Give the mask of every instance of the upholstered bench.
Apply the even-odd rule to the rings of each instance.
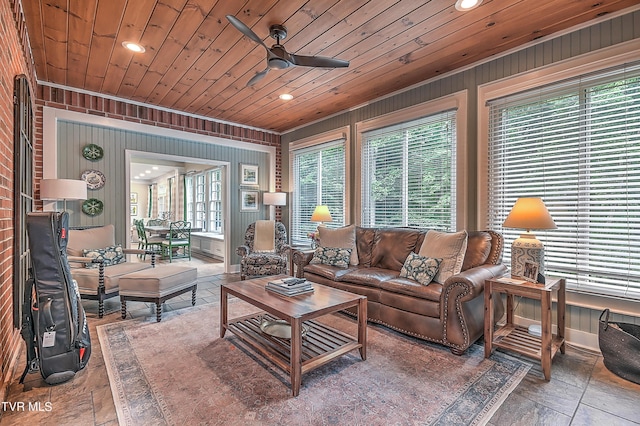
[[[147,269],[127,274],[121,277],[119,281],[122,319],[126,318],[127,301],[151,302],[156,304],[156,318],[157,322],[161,322],[162,305],[166,300],[187,292],[192,290],[192,306],[195,305],[197,284],[197,269],[192,267],[177,265],[160,265],[155,268]]]

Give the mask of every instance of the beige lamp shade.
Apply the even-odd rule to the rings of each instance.
[[[317,205],[312,215],[310,220],[313,222],[331,222],[332,218],[327,205]]]
[[[43,179],[40,183],[40,200],[87,200],[87,186],[86,182],[82,180],[66,179]]]
[[[511,250],[511,275],[514,277],[523,277],[527,268],[527,263],[537,265],[540,278],[544,273],[544,246],[542,242],[538,240],[534,234],[530,232],[533,229],[556,229],[557,227],[541,198],[518,198],[511,211],[502,225],[507,228],[513,228],[526,229],[527,232],[522,234],[512,243]],[[538,279],[538,277],[529,277],[531,278]]]
[[[556,229],[557,227],[554,221],[541,198],[518,198],[511,211],[502,225],[507,228],[514,228],[530,230],[535,229]]]
[[[286,206],[286,193],[282,192],[267,192],[263,194],[263,202],[265,205],[282,206]]]

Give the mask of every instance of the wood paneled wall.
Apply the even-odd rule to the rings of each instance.
[[[636,11],[553,38],[462,71],[431,81],[407,91],[368,104],[282,135],[283,153],[283,170],[288,170],[289,165],[288,152],[288,143],[348,125],[351,125],[351,140],[356,141],[355,127],[356,123],[463,90],[468,90],[468,164],[467,183],[469,191],[465,196],[470,207],[468,214],[469,229],[475,229],[480,225],[476,223],[477,189],[476,179],[477,171],[477,89],[480,85],[524,72],[534,70],[547,65],[627,41],[640,38],[640,12]],[[600,311],[576,306],[568,306],[568,327],[593,334],[597,334]],[[539,319],[534,316],[535,302],[523,300],[519,306],[517,314],[533,319]],[[358,154],[353,143],[351,147],[352,175],[350,181],[353,184],[356,171],[354,162]],[[640,317],[635,317],[616,315],[615,320],[640,323]],[[285,188],[289,188],[289,180],[286,176],[283,182]],[[352,188],[352,193],[356,198],[359,193],[356,188]],[[357,220],[355,216],[350,219],[353,224]],[[353,204],[350,211],[354,211]]]
[[[230,166],[227,175],[230,191],[230,217],[226,220],[232,248],[243,244],[243,238],[247,225],[256,220],[268,217],[268,209],[262,205],[258,212],[240,212],[240,164],[250,164],[259,166],[259,191],[269,191],[269,157],[268,153],[175,138],[142,133],[75,122],[59,121],[57,127],[59,144],[58,149],[58,178],[79,179],[83,171],[92,169],[101,171],[106,176],[106,183],[103,188],[96,190],[88,190],[88,197],[100,199],[104,204],[104,213],[94,216],[88,216],[80,211],[81,201],[67,201],[67,209],[70,213],[70,226],[103,225],[111,223],[116,227],[116,241],[124,243],[131,226],[126,221],[129,208],[129,196],[124,192],[125,184],[125,150],[129,150],[174,156],[228,162]],[[89,143],[95,143],[104,149],[104,158],[98,161],[89,161],[82,156],[82,148]],[[237,260],[235,255],[230,260],[232,264]]]

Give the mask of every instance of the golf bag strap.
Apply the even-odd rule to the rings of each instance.
[[[32,312],[32,308],[33,298],[32,300],[34,281],[33,276],[30,270],[30,278],[27,280],[24,291],[24,299],[22,313],[22,317],[21,336],[25,341],[27,349],[27,364],[19,382],[22,384],[27,374],[38,370],[38,362],[35,344],[35,333]]]

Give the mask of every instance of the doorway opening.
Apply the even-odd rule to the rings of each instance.
[[[142,220],[145,224],[149,221],[162,221],[166,223],[177,220],[185,220],[192,223],[191,248],[193,254],[223,262],[224,272],[229,272],[230,251],[229,246],[229,195],[228,162],[146,152],[125,150],[126,176],[126,187],[130,197],[127,222],[131,225],[132,232],[127,235],[129,246],[135,246],[137,238],[133,220]]]

